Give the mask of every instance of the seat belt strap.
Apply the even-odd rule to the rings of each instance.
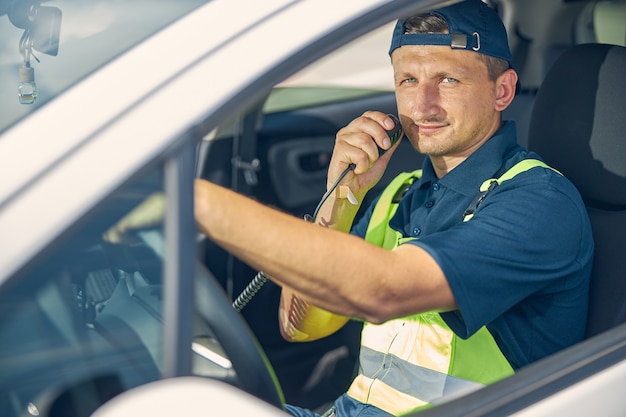
[[[464,213],[463,222],[470,220],[478,207],[490,192],[503,182],[511,179],[521,173],[536,167],[541,167],[551,169],[561,175],[562,175],[559,171],[549,166],[542,161],[535,159],[524,159],[513,166],[498,178],[492,178],[485,181],[481,184],[478,192]]]

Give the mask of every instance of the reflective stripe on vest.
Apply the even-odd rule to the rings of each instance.
[[[379,325],[365,323],[362,333],[359,373],[348,390],[348,395],[361,402],[374,405],[392,414],[397,415],[443,402],[472,391],[513,374],[513,369],[500,350],[487,328],[483,327],[468,339],[462,339],[455,335],[437,312],[428,312],[392,320]],[[393,180],[382,193],[370,219],[365,239],[370,242],[389,250],[413,238],[405,238],[398,232],[389,227],[388,223],[395,213],[402,196],[414,181],[421,177],[421,170],[408,173],[402,173]],[[490,179],[482,183],[479,192],[464,216],[463,222],[473,217],[476,208],[491,190],[500,183],[534,167],[551,168],[539,160],[527,159],[519,162],[497,179]]]

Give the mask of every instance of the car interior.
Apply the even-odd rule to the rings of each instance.
[[[163,372],[161,343],[163,336],[162,239],[153,230],[140,233],[120,245],[102,241],[103,232],[148,196],[164,189],[162,166],[150,166],[135,180],[127,184],[63,235],[58,245],[39,255],[38,259],[0,292],[0,339],[13,341],[0,344],[0,416],[21,416],[25,409],[32,415],[87,416],[104,401],[125,390],[160,378]],[[473,406],[477,416],[499,411],[497,398],[511,398],[534,389],[537,399],[559,389],[544,377],[566,363],[567,385],[581,379],[581,358],[626,342],[626,257],[622,246],[626,230],[626,79],[626,32],[623,18],[626,1],[570,1],[558,22],[571,37],[554,36],[551,44],[536,45],[521,23],[511,30],[515,66],[522,76],[522,89],[502,118],[517,121],[518,141],[573,181],[583,196],[592,224],[596,249],[591,286],[586,342],[572,348],[568,356],[556,355],[519,371],[517,376],[481,390],[482,398],[474,402],[452,402],[424,411],[423,415],[467,415]],[[251,290],[248,286],[258,273],[205,238],[198,236],[195,298],[199,316],[194,319],[193,373],[240,386],[276,405],[286,402],[319,411],[347,389],[356,371],[361,323],[352,321],[336,334],[315,342],[296,344],[283,341],[278,326],[279,287],[269,281]],[[365,111],[373,109],[392,114],[397,113],[393,90],[347,92],[331,88],[322,92],[306,87],[277,86],[268,96],[199,140],[196,156],[196,175],[217,183],[300,218],[313,213],[326,189],[326,174],[337,130]],[[362,208],[399,172],[420,168],[423,158],[403,139],[379,185],[370,192]],[[279,109],[271,105],[280,93],[302,98],[302,105]],[[252,292],[238,314],[228,306],[245,290]],[[541,50],[542,61],[535,62],[533,48]],[[498,9],[516,2],[493,2]],[[48,352],[55,352],[55,363],[50,364]],[[94,399],[84,405],[80,399]]]
[[[594,22],[601,8],[595,2],[573,4],[574,13],[565,17],[563,23],[572,25],[572,37],[545,47],[545,77],[539,87],[530,82],[526,87],[522,75],[522,88],[502,118],[516,121],[519,143],[543,156],[548,164],[556,168],[573,181],[583,195],[593,226],[596,249],[587,332],[588,338],[626,322],[626,292],[625,267],[620,242],[624,237],[626,169],[624,154],[624,133],[625,84],[621,75],[626,67],[624,40],[618,45],[601,44],[597,37],[597,26],[608,24]],[[383,92],[363,98],[274,113],[252,112],[253,122],[240,124],[243,132],[232,136],[228,134],[212,139],[201,152],[206,152],[207,158],[198,175],[222,184],[299,217],[312,213],[325,189],[326,168],[331,155],[336,131],[365,110],[374,109],[389,113],[395,112],[395,98],[392,92]],[[261,342],[280,379],[289,383],[283,385],[286,397],[298,404],[321,409],[320,404],[331,401],[347,387],[355,370],[352,364],[357,354],[358,322],[325,340],[296,346],[283,341],[277,331],[276,309],[268,311],[266,306],[277,306],[281,289],[269,282],[241,312]],[[221,281],[235,296],[243,290],[256,272],[207,242],[205,248],[205,262]],[[421,166],[422,156],[414,152],[404,140],[394,155],[380,186],[385,184],[399,172],[413,170]],[[525,68],[524,60],[530,40],[515,31],[514,61],[516,68]],[[257,162],[253,170],[239,169],[238,177],[229,175],[232,159]],[[246,148],[247,154],[237,156],[229,151]],[[376,195],[380,188],[375,188],[368,196]]]

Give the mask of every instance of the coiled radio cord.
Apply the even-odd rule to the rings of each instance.
[[[232,304],[232,306],[238,313],[243,309],[262,287],[266,283],[268,279],[266,275],[260,270],[253,279],[240,294],[237,298]]]

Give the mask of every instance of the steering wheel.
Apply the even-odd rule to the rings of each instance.
[[[237,376],[239,387],[248,392],[282,409],[284,408],[284,398],[280,386],[270,363],[252,332],[245,321],[234,309],[228,299],[225,292],[218,282],[206,267],[196,261],[195,276],[195,304],[197,312],[214,333],[230,360]],[[164,257],[164,237],[161,229],[152,229],[135,232],[137,236],[160,257]]]

